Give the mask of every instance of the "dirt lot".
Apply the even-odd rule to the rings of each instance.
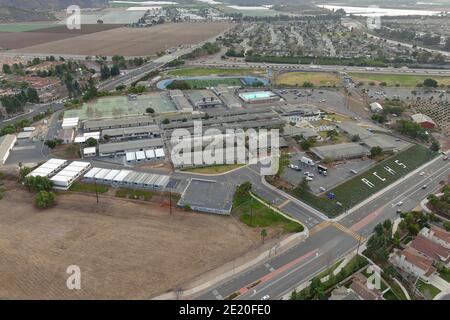
[[[83,25],[80,30],[70,30],[65,27],[67,26],[62,26],[25,32],[0,32],[0,49],[16,49],[43,44],[54,41],[66,39],[108,30],[120,27],[120,25],[104,24],[98,24],[96,25]]]
[[[64,54],[89,55],[105,55],[110,56],[116,54],[127,56],[139,56],[148,55],[183,44],[192,44],[200,42],[210,38],[226,30],[233,25],[229,23],[214,23],[180,23],[164,24],[148,28],[125,28],[125,27],[99,32],[72,38],[50,42],[43,44],[30,46],[20,50],[20,52],[27,53],[41,53]]]
[[[95,197],[75,194],[58,195],[56,207],[43,211],[36,210],[32,204],[32,194],[22,190],[8,190],[0,203],[0,299],[81,299],[144,299],[177,287],[182,283],[241,255],[260,243],[258,232],[247,228],[229,217],[220,217],[212,215],[175,211],[172,216],[168,216],[168,208],[122,200],[100,199],[100,205],[95,204]],[[81,269],[81,290],[67,290],[66,285],[68,265],[78,265]]]

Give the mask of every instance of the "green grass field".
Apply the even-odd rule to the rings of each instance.
[[[186,80],[182,80],[187,83],[191,86],[192,89],[203,89],[209,87],[215,87],[219,85],[236,86],[243,86],[243,85],[242,81],[238,78],[224,78],[222,79],[216,79],[204,80],[198,79]]]
[[[430,150],[420,145],[415,145],[383,161],[361,174],[360,174],[329,191],[336,195],[336,199],[330,200],[325,197],[319,197],[307,191],[296,188],[292,194],[302,200],[331,217],[335,217],[344,212],[345,208],[350,208],[391,184],[428,161],[434,158],[438,154],[430,152]],[[370,187],[361,180],[366,179],[372,183],[374,187]],[[392,169],[396,172],[391,174],[384,168],[387,167]],[[376,173],[383,181],[382,181],[373,174]],[[341,202],[342,206],[338,206],[337,202]],[[401,164],[405,164],[404,168]]]
[[[430,284],[426,283],[421,280],[420,279],[417,283],[417,287],[420,292],[428,299],[432,299],[438,294],[442,291],[441,290]]]
[[[269,227],[281,227],[285,233],[301,232],[305,229],[301,224],[287,219],[252,197],[248,194],[241,196],[236,193],[233,203],[233,207],[232,214],[240,219],[244,223],[250,227],[266,228]]]
[[[384,81],[388,86],[395,86],[397,85],[403,87],[416,87],[420,83],[429,78],[435,79],[439,84],[450,85],[450,77],[429,76],[425,75],[407,75],[399,74],[401,75],[391,74],[385,74],[363,73],[349,73],[349,74],[355,82],[362,82],[367,85],[369,82],[373,82],[377,85]]]
[[[276,77],[276,83],[279,85],[298,86],[302,86],[304,82],[308,82],[312,83],[316,86],[330,86],[328,87],[336,86],[340,86],[341,82],[340,78],[336,75],[331,73],[321,72],[288,72],[280,75]]]
[[[24,32],[38,30],[50,28],[58,26],[57,24],[47,23],[12,23],[10,24],[0,24],[0,32]]]
[[[171,70],[167,72],[168,75],[173,76],[185,77],[198,76],[224,75],[237,75],[241,76],[250,75],[260,75],[266,72],[262,69],[254,69],[244,68],[240,69],[236,68],[183,68],[181,69]]]
[[[150,201],[154,195],[154,193],[150,191],[139,190],[135,189],[121,188],[116,191],[116,192],[115,196],[120,198],[135,199],[141,200]]]

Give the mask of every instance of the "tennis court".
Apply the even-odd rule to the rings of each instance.
[[[79,117],[80,120],[91,119],[107,118],[134,115],[145,114],[147,108],[152,108],[157,113],[164,113],[176,111],[176,107],[168,98],[165,94],[159,93],[153,93],[155,94],[138,95],[111,97],[104,97],[91,102],[86,103],[79,109],[65,111],[65,117]]]

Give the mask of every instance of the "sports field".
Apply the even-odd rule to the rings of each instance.
[[[183,69],[178,69],[167,72],[168,75],[173,76],[185,77],[198,76],[224,75],[238,75],[242,76],[249,75],[262,75],[266,73],[264,69],[234,68],[181,68]]]
[[[297,189],[292,193],[296,196],[331,217],[339,216],[346,208],[352,207],[379,191],[383,189],[415,169],[437,156],[437,153],[433,153],[428,149],[420,145],[415,145],[383,161],[361,174],[360,174],[329,191],[336,196],[334,200],[330,200],[326,197],[318,197],[309,192]],[[337,202],[341,202],[342,206],[338,206]],[[386,168],[393,169],[390,172]]]
[[[196,79],[188,80],[184,80],[184,82],[186,82],[194,89],[202,89],[208,87],[215,87],[219,85],[237,86],[241,86],[243,85],[242,81],[238,78],[225,78],[221,79],[210,79],[206,80]]]
[[[164,113],[176,111],[176,108],[170,100],[165,95],[158,93],[153,94],[149,94],[136,96],[134,99],[127,96],[109,97],[101,98],[91,102],[86,103],[79,109],[69,110],[65,112],[65,117],[78,117],[82,120],[94,118],[98,119],[101,118],[107,118],[124,116],[145,114],[148,107],[153,108],[156,113]]]
[[[351,76],[354,82],[362,82],[366,84],[373,82],[378,85],[383,82],[385,82],[387,86],[415,87],[419,84],[421,84],[427,79],[431,78],[437,81],[439,85],[441,84],[446,85],[450,85],[450,77],[429,76],[425,75],[408,75],[386,74],[362,73],[349,73],[349,76]]]
[[[279,85],[298,86],[302,86],[305,82],[309,82],[317,86],[339,86],[341,82],[340,78],[336,75],[332,73],[318,72],[287,72],[289,73],[284,73],[276,77],[276,83]]]

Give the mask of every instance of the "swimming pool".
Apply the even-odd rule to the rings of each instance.
[[[258,91],[256,92],[244,92],[239,94],[239,95],[243,100],[248,102],[255,101],[259,101],[263,100],[272,99],[277,96],[272,92],[270,91]]]

